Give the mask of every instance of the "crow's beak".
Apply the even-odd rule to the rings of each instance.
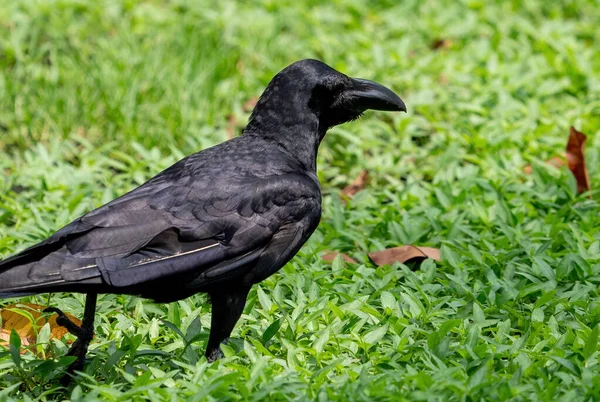
[[[407,110],[405,105],[401,98],[388,88],[378,83],[363,79],[352,79],[355,88],[348,94],[351,100],[352,105],[363,111],[368,109],[384,111],[401,111],[406,112]]]

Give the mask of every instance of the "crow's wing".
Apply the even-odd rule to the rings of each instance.
[[[16,256],[0,262],[0,295],[9,292],[41,292],[66,288],[77,291],[76,285],[81,285],[81,291],[94,291],[93,287],[135,288],[147,282],[175,276],[187,276],[195,286],[249,273],[239,268],[248,268],[266,252],[260,272],[279,269],[273,267],[290,256],[276,258],[277,253],[295,253],[316,227],[320,216],[320,193],[316,179],[300,173],[260,177],[247,173],[221,171],[197,172],[184,167],[185,159],[135,190],[85,215],[59,231],[45,241],[24,251]],[[281,245],[284,238],[292,245]]]

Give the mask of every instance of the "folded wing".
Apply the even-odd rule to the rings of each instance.
[[[315,228],[320,216],[320,195],[314,181],[300,174],[261,178],[249,176],[227,180],[227,186],[218,189],[219,178],[213,174],[213,181],[199,180],[186,174],[180,162],[134,191],[81,217],[46,240],[0,263],[0,296],[53,291],[108,292],[131,293],[154,297],[151,293],[161,292],[156,281],[176,279],[188,289],[202,289],[215,283],[240,278],[251,281],[270,275],[294,255]]]

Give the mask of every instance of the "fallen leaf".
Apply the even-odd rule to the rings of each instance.
[[[563,167],[567,165],[566,155],[564,154],[560,156],[554,156],[550,159],[546,161],[546,163],[553,166],[557,168],[559,168]],[[527,165],[523,168],[523,172],[527,174],[532,174],[533,170],[532,165]]]
[[[233,139],[236,135],[236,131],[240,128],[240,122],[237,117],[233,114],[227,114],[227,125],[226,129],[229,139]],[[247,113],[251,111],[256,105],[258,101],[258,97],[252,97],[245,102],[242,106],[243,111]]]
[[[355,264],[359,263],[357,261],[345,254],[333,251],[326,251],[324,255],[322,257],[323,260],[329,262],[333,261],[338,255],[340,255],[343,261],[346,262]]]
[[[426,247],[419,247],[412,245],[405,245],[403,246],[386,249],[370,253],[368,255],[372,262],[378,266],[387,265],[391,265],[395,262],[403,263],[420,261],[429,258],[439,261],[441,261],[440,250],[436,248]]]
[[[241,60],[236,63],[236,69],[241,73],[242,73],[246,70],[245,65]]]
[[[449,39],[445,39],[439,38],[435,40],[434,40],[430,46],[432,50],[446,49],[450,48],[453,44],[453,42]]]
[[[590,180],[585,160],[584,149],[585,149],[586,135],[578,131],[573,127],[571,127],[569,139],[566,148],[566,152],[560,156],[554,156],[545,163],[549,164],[557,168],[568,166],[576,180],[579,194],[589,191],[591,187]],[[533,171],[532,165],[527,165],[523,168],[523,172],[530,175]]]
[[[232,114],[227,115],[227,126],[226,131],[227,129],[228,137],[229,139],[233,139],[235,136],[235,132],[238,121],[236,117]]]
[[[249,99],[244,103],[242,107],[243,111],[247,113],[254,109],[258,101],[258,99],[256,96]]]
[[[365,188],[368,183],[369,179],[369,173],[367,170],[363,170],[356,178],[352,183],[345,187],[342,191],[343,195],[349,198],[353,197],[357,193]]]
[[[575,177],[577,182],[578,192],[580,194],[590,190],[590,179],[585,161],[584,148],[585,150],[586,135],[578,131],[574,127],[570,127],[570,136],[567,144],[566,153],[566,158],[570,169]]]
[[[50,339],[60,339],[68,332],[67,329],[61,326],[56,323],[57,314],[51,314],[47,320],[48,315],[42,313],[46,306],[28,303],[20,303],[5,306],[0,310],[0,314],[2,321],[0,329],[0,345],[7,346],[9,342],[11,330],[14,329],[21,339],[22,346],[27,346],[36,344],[37,340],[37,332],[34,326],[40,328],[49,322],[50,328]],[[16,311],[17,310],[27,311],[33,317],[34,323],[26,316]],[[81,326],[81,321],[70,314],[65,314],[76,324]]]

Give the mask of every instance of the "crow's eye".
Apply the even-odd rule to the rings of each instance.
[[[335,79],[330,81],[328,86],[330,91],[335,94],[338,94],[344,91],[346,87],[345,83],[337,79]]]
[[[333,87],[331,82],[322,82],[314,86],[312,92],[311,97],[309,101],[309,105],[312,109],[317,110],[323,110],[328,108],[334,103],[336,99],[338,94]]]

